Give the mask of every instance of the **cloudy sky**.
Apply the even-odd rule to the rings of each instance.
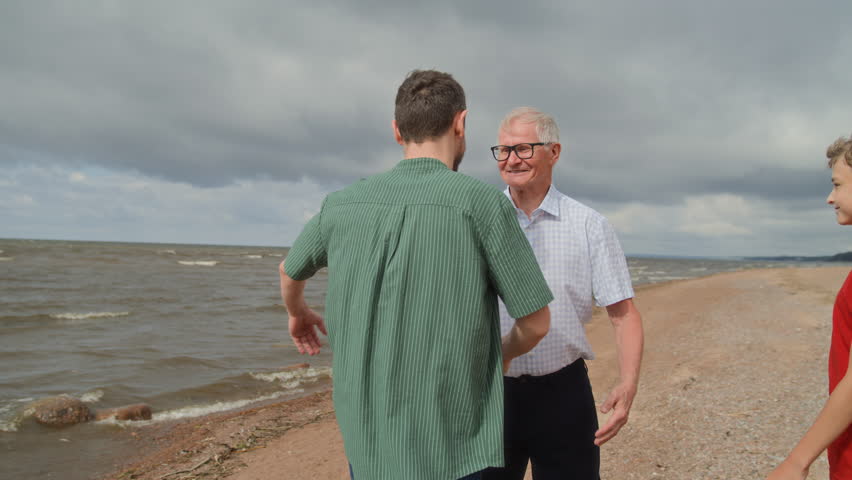
[[[408,70],[431,67],[452,73],[466,89],[468,100],[468,151],[460,171],[499,187],[501,181],[489,152],[501,117],[514,106],[531,105],[553,113],[560,124],[563,153],[555,175],[556,187],[608,216],[628,253],[714,256],[828,254],[852,249],[852,230],[839,227],[825,201],[831,183],[824,156],[826,145],[852,130],[852,2],[844,1],[592,1],[584,2],[432,1],[410,6],[398,1],[86,1],[20,1],[0,3],[0,237],[289,246],[327,193],[393,166],[402,156],[390,130],[395,92]]]

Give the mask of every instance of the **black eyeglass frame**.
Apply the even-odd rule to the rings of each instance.
[[[533,143],[527,142],[511,145],[513,146],[501,145],[497,145],[490,148],[490,149],[495,160],[499,162],[509,160],[513,151],[519,159],[525,160],[534,157],[534,150],[535,146],[541,146],[550,144],[553,142],[537,142]],[[530,145],[530,152],[529,156],[522,157],[516,148],[523,145]],[[508,148],[508,153],[505,158],[502,159],[498,158],[498,151],[502,148]]]

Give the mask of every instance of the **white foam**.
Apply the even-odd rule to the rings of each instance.
[[[157,250],[157,253],[160,254],[165,254],[176,255],[176,251],[174,250]]]
[[[249,373],[252,377],[258,380],[269,382],[281,382],[284,387],[289,389],[297,386],[303,383],[314,383],[323,377],[331,377],[332,372],[330,367],[308,367],[310,368],[277,372],[265,373]]]
[[[15,417],[10,419],[0,419],[0,432],[6,432],[10,433],[13,432],[17,432],[21,422],[21,417]]]
[[[81,401],[87,403],[94,403],[100,401],[104,394],[103,390],[93,390],[95,391],[84,393],[80,398]]]
[[[267,257],[284,257],[284,254],[273,254],[269,253],[271,254],[266,254]],[[2,253],[1,251],[0,253]]]
[[[182,265],[193,266],[214,266],[218,264],[220,262],[216,261],[178,261],[178,263]]]
[[[11,404],[6,404],[4,405],[0,405],[0,432],[16,432],[21,420],[19,416],[14,415],[15,406]]]
[[[197,417],[241,408],[254,403],[277,399],[285,395],[291,395],[295,393],[302,393],[304,390],[294,390],[296,391],[277,392],[251,399],[239,400],[227,402],[219,402],[211,404],[190,406],[162,412],[154,413],[151,420],[145,421],[120,421],[113,418],[100,421],[97,423],[108,423],[122,425],[146,425],[151,423]]]
[[[99,312],[77,313],[70,313],[50,314],[49,316],[52,318],[66,320],[80,320],[96,318],[110,318],[126,316],[131,313],[126,311],[124,312]]]
[[[262,258],[262,255],[257,255],[251,254],[253,255],[246,255],[245,258],[254,259],[258,259]]]
[[[10,261],[15,257],[0,257],[0,261]]]
[[[34,409],[28,408],[22,412],[17,412],[20,407],[20,404],[24,404],[32,402],[34,398],[24,398],[15,400],[9,403],[0,404],[0,432],[16,432],[24,418],[30,416],[34,413]]]

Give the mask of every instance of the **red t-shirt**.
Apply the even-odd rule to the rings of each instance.
[[[831,343],[829,355],[829,392],[831,393],[846,374],[849,361],[850,344],[852,340],[852,272],[850,272],[836,297],[833,313],[833,323]],[[830,476],[831,480],[852,479],[852,428],[847,428],[828,448],[827,454],[830,466]]]

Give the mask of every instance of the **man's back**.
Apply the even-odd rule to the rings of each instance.
[[[549,301],[537,266],[507,199],[497,189],[452,171],[437,159],[406,159],[389,172],[367,179],[328,197],[314,223],[317,234],[305,239],[317,246],[293,245],[297,258],[287,259],[287,273],[296,278],[325,263],[329,266],[329,283],[325,316],[334,357],[335,405],[347,452],[357,478],[453,479],[502,462],[502,386],[500,340],[496,298],[500,293],[519,317],[535,312]]]

